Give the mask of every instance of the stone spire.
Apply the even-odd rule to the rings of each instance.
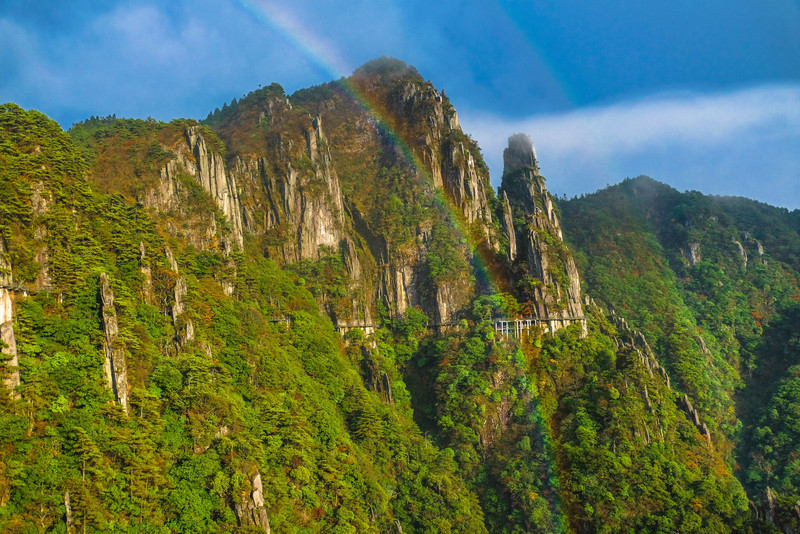
[[[539,170],[537,157],[533,143],[527,135],[522,133],[511,135],[508,140],[508,146],[504,151],[504,175],[512,173],[520,169],[527,168],[532,168],[537,176]]]
[[[540,282],[533,286],[529,295],[532,313],[539,318],[549,320],[554,330],[578,320],[583,321],[580,280],[574,260],[570,252],[564,244],[559,219],[551,196],[545,187],[544,178],[540,175],[534,147],[530,138],[524,134],[515,134],[508,139],[508,147],[504,152],[504,173],[499,197],[510,205],[509,214],[504,217],[504,221],[525,220],[524,226],[506,228],[507,235],[516,237],[518,249],[514,251],[517,258],[526,260],[526,270],[531,278]]]

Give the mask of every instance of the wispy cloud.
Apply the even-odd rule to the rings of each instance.
[[[681,189],[694,189],[717,194],[744,194],[783,206],[800,207],[800,141],[800,85],[759,86],[722,94],[683,94],[659,95],[646,99],[572,111],[564,114],[535,116],[522,119],[510,119],[478,113],[462,113],[463,127],[479,141],[497,182],[502,172],[502,152],[508,136],[516,132],[525,132],[534,139],[543,174],[550,178],[552,190],[570,195],[588,192],[628,176],[647,174]],[[758,189],[754,183],[754,175],[758,175]]]

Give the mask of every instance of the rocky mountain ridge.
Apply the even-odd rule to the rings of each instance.
[[[520,133],[509,139],[501,188],[495,194],[478,146],[463,130],[446,96],[404,63],[385,59],[366,64],[350,78],[287,95],[274,83],[216,111],[204,123],[90,119],[66,135],[39,113],[2,107],[0,239],[3,352],[0,429],[0,526],[20,532],[38,516],[42,528],[188,531],[485,532],[540,531],[734,531],[752,526],[746,495],[733,474],[737,428],[732,420],[731,353],[720,349],[728,339],[710,335],[667,306],[656,310],[682,329],[663,336],[625,300],[629,287],[597,289],[603,274],[588,265],[583,240],[575,257],[566,242],[583,212],[564,216],[545,187],[531,139]],[[748,293],[759,307],[770,295],[792,300],[776,250],[794,250],[747,228],[753,238],[718,232],[737,272],[753,272],[760,292]],[[707,266],[720,247],[697,230],[724,216],[687,205],[668,214],[681,224],[660,227],[687,237],[673,255],[697,278],[718,276]],[[526,328],[508,337],[493,324],[496,318],[527,320]],[[662,197],[643,187],[647,216],[660,217]],[[42,471],[37,492],[27,493],[18,481]],[[772,493],[771,516],[782,517],[783,501]],[[752,458],[771,461],[778,441]],[[778,414],[789,391],[788,384],[775,399]],[[784,481],[775,495],[791,495]],[[611,225],[594,224],[599,236]],[[603,306],[583,293],[582,283]]]

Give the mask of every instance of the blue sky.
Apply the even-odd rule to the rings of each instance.
[[[91,115],[170,118],[204,118],[209,111],[260,86],[278,81],[289,92],[346,75],[368,60],[385,54],[405,60],[447,94],[458,110],[465,130],[480,142],[496,186],[502,172],[502,151],[508,136],[521,130],[533,138],[549,189],[560,196],[585,193],[643,173],[682,190],[694,188],[705,193],[741,195],[792,209],[800,208],[800,4],[797,0],[673,2],[631,1],[431,1],[331,0],[326,1],[206,0],[134,1],[82,0],[2,0],[0,14],[0,100],[43,111],[66,127]]]

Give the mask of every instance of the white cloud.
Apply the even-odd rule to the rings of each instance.
[[[462,113],[463,127],[479,141],[492,171],[494,181],[498,183],[502,170],[502,153],[509,135],[524,131],[534,140],[543,174],[550,178],[552,190],[572,195],[587,192],[630,176],[647,174],[681,189],[697,189],[714,194],[737,194],[755,197],[758,192],[764,201],[784,206],[800,207],[800,185],[786,189],[786,184],[800,184],[800,86],[783,85],[758,87],[714,95],[683,94],[659,95],[643,100],[577,110],[561,114],[536,116],[523,119],[507,119],[479,113]],[[759,191],[751,191],[753,173],[761,174]],[[773,183],[777,185],[768,198],[761,189]]]

